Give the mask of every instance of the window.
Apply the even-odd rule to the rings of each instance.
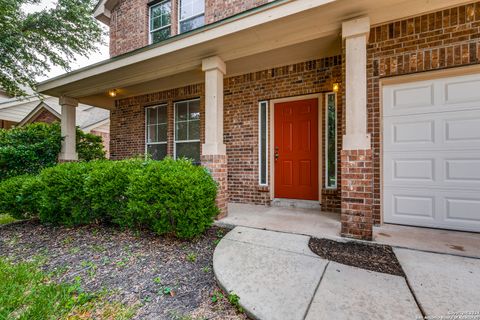
[[[325,161],[325,166],[326,188],[337,188],[337,120],[336,97],[336,93],[327,93],[326,96],[326,117],[325,115],[326,123],[326,132]]]
[[[184,101],[175,103],[175,158],[179,158],[183,157],[192,159],[194,163],[200,164],[200,102],[199,98],[194,100]]]
[[[204,0],[180,0],[179,11],[179,33],[183,33],[200,27],[204,25],[204,17],[205,5]]]
[[[167,105],[159,105],[159,106],[146,107],[146,153],[152,156],[152,158],[156,160],[160,160],[164,158],[167,154]]]
[[[150,22],[149,26],[150,34],[150,43],[155,43],[167,39],[171,34],[171,1],[169,0],[167,1],[163,1],[150,7]]]
[[[259,184],[264,186],[268,185],[267,181],[268,173],[268,120],[268,101],[261,101],[259,104]]]

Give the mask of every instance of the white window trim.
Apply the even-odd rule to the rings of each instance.
[[[205,15],[205,3],[204,6],[204,11],[201,13],[195,14],[189,17],[183,19],[179,18],[181,17],[181,0],[179,0],[178,3],[178,19],[177,28],[178,32],[176,33],[180,34],[182,33],[181,30],[181,23],[187,20],[193,19],[203,15],[204,17]],[[193,28],[192,30],[184,31],[187,32],[194,30]]]
[[[161,104],[148,106],[144,108],[145,110],[145,146],[144,150],[145,158],[147,158],[148,154],[148,146],[151,145],[160,145],[167,144],[168,142],[168,106],[165,102]],[[167,126],[167,141],[163,142],[148,142],[148,132],[147,127],[150,125],[147,123],[148,119],[148,109],[158,108],[161,107],[166,107],[167,109],[167,121],[164,123],[160,123],[162,124],[166,124]],[[155,124],[158,125],[159,123]]]
[[[193,98],[195,99],[191,99],[178,101],[174,103],[173,118],[173,158],[177,160],[176,148],[176,144],[179,143],[187,143],[200,142],[200,139],[190,140],[185,140],[177,141],[176,138],[176,112],[177,104],[182,103],[194,101],[200,101],[200,98]],[[179,122],[188,122],[188,120],[182,120]],[[199,121],[199,126],[201,129],[200,122],[200,118]]]
[[[172,10],[170,10],[170,24],[161,27],[156,29],[152,30],[152,24],[151,20],[152,10],[154,7],[162,5],[165,3],[170,2],[170,4],[172,0],[164,0],[149,7],[149,14],[148,18],[149,30],[149,44],[152,44],[152,33],[166,28],[171,28],[172,24],[171,22],[172,20]],[[172,9],[172,4],[171,7]],[[170,32],[171,34],[171,29]]]
[[[269,150],[268,146],[269,128],[269,105],[268,101],[264,100],[259,102],[258,115],[258,143],[259,147],[258,152],[258,180],[259,186],[268,186],[269,182],[268,176],[269,172]],[[266,180],[265,178],[265,183],[262,183],[261,178],[262,168],[261,155],[263,144],[262,146],[261,131],[261,117],[262,103],[265,107],[266,117],[265,133],[266,137],[266,152],[265,156],[266,166],[265,170],[266,170],[265,174]]]
[[[325,94],[325,153],[325,189],[337,189],[338,185],[338,128],[338,124],[337,93],[333,92],[329,92]],[[335,162],[336,166],[335,175],[335,186],[329,186],[328,183],[328,137],[329,139],[328,132],[328,96],[334,94],[335,110],[336,115],[335,120],[335,135],[334,139],[335,143]]]

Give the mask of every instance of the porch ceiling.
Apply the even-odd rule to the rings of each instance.
[[[295,1],[276,1],[260,10],[248,12],[186,34],[174,37],[162,43],[144,48],[67,74],[41,83],[38,85],[39,92],[54,96],[64,95],[77,98],[83,103],[110,109],[114,107],[114,99],[107,96],[108,89],[117,88],[119,93],[115,99],[202,82],[201,61],[208,56],[219,55],[227,64],[227,76],[249,72],[287,64],[336,54],[340,52],[340,29],[342,21],[361,15],[369,15],[372,25],[388,21],[466,2],[461,0],[373,0],[299,0]]]

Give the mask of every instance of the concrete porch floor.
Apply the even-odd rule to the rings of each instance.
[[[216,222],[217,224],[231,227],[236,226],[241,226],[289,233],[306,235],[318,238],[324,238],[344,241],[348,239],[340,237],[340,214],[320,211],[316,209],[305,209],[289,207],[273,207],[257,205],[239,204],[230,203],[228,209],[228,216]],[[395,247],[404,248],[463,256],[480,258],[480,234],[464,232],[395,225],[386,224],[374,228],[374,243],[389,245]]]

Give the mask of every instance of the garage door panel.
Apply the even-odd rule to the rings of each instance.
[[[475,105],[480,99],[480,80],[478,75],[471,75],[457,78],[444,79],[438,82],[439,87],[444,88],[443,93],[443,99],[444,104],[451,104],[455,105],[464,104],[471,105],[469,104],[473,102]]]
[[[457,144],[462,143],[464,144],[477,143],[477,147],[480,140],[480,111],[472,111],[470,112],[464,112],[465,117],[450,119],[447,118],[443,120],[444,126],[445,138],[445,142],[451,144]]]
[[[431,151],[429,152],[387,152],[384,154],[383,169],[384,174],[383,179],[383,183],[385,187],[420,187],[438,189],[455,189],[471,191],[476,190],[480,193],[480,151]]]
[[[422,223],[422,225],[435,222],[435,197],[428,193],[423,192],[423,190],[418,190],[413,193],[411,189],[399,190],[391,190],[387,188],[384,190],[385,204],[385,210],[389,213],[385,215],[385,220],[394,223],[405,223],[405,221],[410,224],[417,224]]]
[[[480,194],[472,192],[445,190],[426,190],[422,188],[394,188],[396,189],[385,188],[384,193],[384,218],[385,222],[410,225],[480,232]]]
[[[412,115],[408,115],[384,118],[384,140],[383,144],[384,152],[395,151],[399,151],[412,152],[426,150],[437,150],[452,151],[465,149],[466,150],[480,150],[480,109],[454,112],[448,112]]]
[[[385,222],[421,226],[480,232],[480,74],[392,85],[383,87],[383,210]]]

